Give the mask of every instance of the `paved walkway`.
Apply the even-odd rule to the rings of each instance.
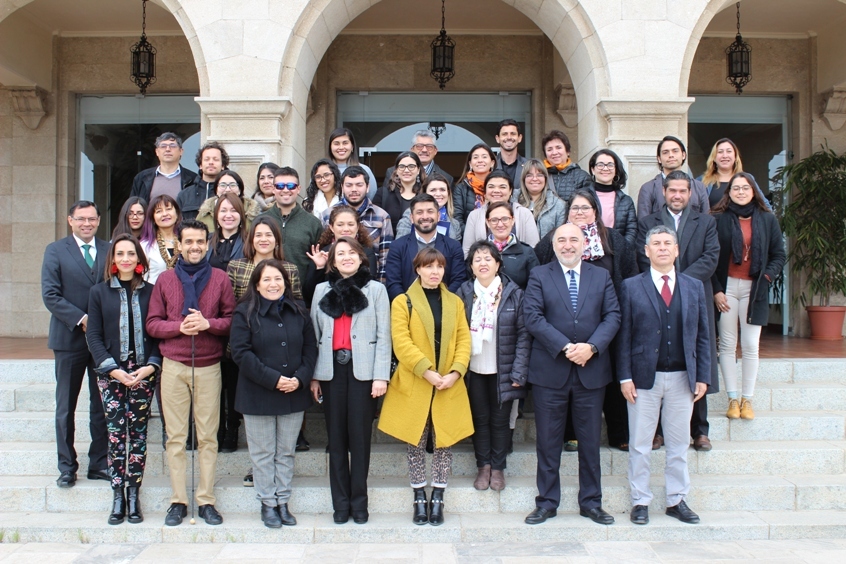
[[[86,564],[112,564],[134,562],[200,562],[209,563],[268,564],[272,562],[333,564],[338,563],[396,564],[418,562],[443,564],[522,563],[530,564],[551,563],[597,564],[652,563],[722,563],[739,564],[748,562],[779,564],[846,562],[846,539],[832,540],[808,540],[712,542],[626,542],[509,544],[505,543],[462,544],[154,544],[97,545],[38,543],[0,544],[0,564],[39,562]]]

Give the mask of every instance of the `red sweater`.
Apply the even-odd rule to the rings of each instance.
[[[146,328],[149,335],[160,340],[159,347],[163,357],[185,364],[191,364],[191,337],[181,333],[179,328],[185,316],[181,315],[184,303],[182,284],[173,270],[168,270],[159,276],[153,290],[150,302],[146,324]],[[225,338],[229,335],[232,317],[235,307],[235,300],[232,286],[227,274],[220,269],[212,268],[211,278],[199,298],[199,309],[210,324],[209,329],[195,336],[195,366],[200,367],[210,366],[220,361],[224,353]]]

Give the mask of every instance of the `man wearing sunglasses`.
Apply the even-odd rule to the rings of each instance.
[[[290,167],[282,167],[276,170],[274,178],[275,204],[260,216],[266,215],[275,220],[281,232],[285,259],[296,265],[301,280],[305,280],[310,261],[306,254],[316,244],[323,230],[323,226],[320,220],[304,209],[297,201],[301,190],[298,172]]]
[[[155,153],[159,161],[159,166],[146,169],[138,173],[133,180],[130,196],[137,196],[142,198],[147,202],[151,202],[153,198],[161,194],[168,194],[176,200],[181,191],[193,187],[199,179],[196,173],[180,167],[180,160],[183,154],[182,139],[172,132],[164,132],[155,141]]]

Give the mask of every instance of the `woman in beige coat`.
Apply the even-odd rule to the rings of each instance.
[[[419,277],[405,294],[399,295],[392,304],[392,334],[394,350],[399,365],[388,387],[379,423],[380,430],[407,443],[410,482],[414,492],[413,523],[420,525],[427,523],[438,525],[443,524],[443,495],[451,468],[452,456],[450,446],[474,433],[467,389],[462,380],[468,367],[470,354],[470,334],[462,301],[442,284],[446,258],[432,247],[419,252],[412,263]],[[425,443],[431,427],[435,445],[432,466],[432,498],[428,505],[426,497]]]

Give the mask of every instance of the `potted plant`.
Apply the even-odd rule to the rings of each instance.
[[[824,145],[821,150],[795,163],[778,169],[773,180],[780,184],[782,193],[792,195],[792,201],[783,209],[782,228],[793,244],[787,257],[795,270],[805,274],[805,287],[799,297],[809,316],[812,339],[839,340],[843,338],[842,330],[846,306],[831,306],[831,297],[836,294],[846,294],[846,155],[839,155]],[[819,305],[813,305],[815,296]]]

